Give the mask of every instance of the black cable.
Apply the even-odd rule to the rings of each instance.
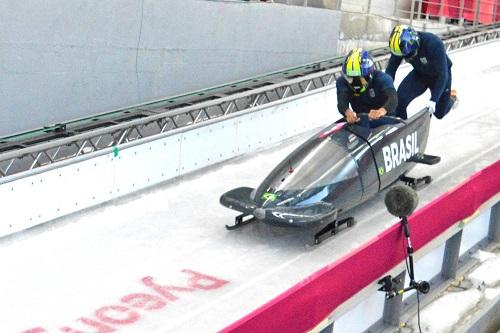
[[[421,333],[422,333],[420,321],[420,302],[419,295],[419,291],[417,288],[416,292],[417,300],[417,320],[419,331]]]
[[[143,20],[144,14],[144,0],[139,0],[139,1],[141,5],[141,10],[140,21],[138,38],[136,48],[135,66],[136,74],[137,89],[138,99],[138,103],[142,102],[141,101],[140,83],[139,79],[138,64],[138,56],[140,43],[142,35]]]
[[[417,320],[419,331],[419,333],[422,333],[420,321],[420,305],[419,292],[418,288],[414,291],[416,291],[417,303]],[[410,278],[410,284],[414,281],[414,277],[411,273],[409,269],[408,256],[405,256],[405,263],[406,269]],[[406,251],[407,247],[407,239],[403,237],[403,241],[402,243],[403,247],[403,251]]]
[[[408,273],[409,278],[410,276],[410,280],[412,280],[412,277],[409,268],[408,257],[409,256],[405,255],[405,262],[406,270]],[[404,238],[402,243],[403,247],[403,252],[406,253],[407,246],[406,239],[407,238]]]

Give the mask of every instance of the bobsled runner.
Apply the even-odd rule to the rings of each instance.
[[[343,228],[354,225],[354,219],[345,214],[351,209],[366,201],[396,182],[401,180],[415,189],[432,181],[431,177],[413,178],[406,176],[407,172],[418,163],[435,164],[439,162],[439,157],[424,154],[428,138],[431,116],[426,108],[407,120],[391,117],[383,117],[385,125],[371,128],[348,124],[341,120],[327,127],[307,140],[276,166],[257,188],[243,187],[236,188],[225,193],[220,198],[220,204],[241,213],[235,219],[235,225],[225,227],[231,230],[257,220],[271,225],[282,226],[316,228],[320,230],[314,236],[315,245]],[[340,215],[349,217],[339,219]]]

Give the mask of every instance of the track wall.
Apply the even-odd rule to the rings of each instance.
[[[211,120],[187,129],[181,129],[150,137],[139,142],[133,142],[93,153],[43,167],[13,176],[0,185],[0,201],[2,205],[2,220],[0,224],[0,237],[47,222],[59,217],[118,198],[145,188],[153,186],[185,174],[246,153],[251,153],[331,122],[338,118],[338,112],[332,108],[336,100],[336,90],[331,88],[322,88],[309,93],[272,103],[224,118]],[[308,122],[304,121],[304,113],[308,113]],[[52,198],[49,200],[40,200],[40,198]]]

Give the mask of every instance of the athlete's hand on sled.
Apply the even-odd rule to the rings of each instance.
[[[345,117],[347,122],[351,124],[358,122],[359,122],[360,119],[355,112],[350,109],[348,109],[345,113]]]
[[[429,100],[426,106],[429,112],[433,114],[434,114],[436,106],[436,102],[435,102],[431,100]]]
[[[376,120],[381,118],[381,117],[386,115],[387,113],[386,109],[382,107],[383,108],[376,109],[372,109],[368,114],[368,118],[371,120]]]

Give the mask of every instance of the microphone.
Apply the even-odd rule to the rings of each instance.
[[[415,190],[405,185],[396,185],[391,188],[386,194],[384,199],[386,207],[390,214],[400,218],[407,217],[413,213],[418,204],[418,195]]]
[[[379,280],[377,283],[383,285],[378,290],[386,292],[386,298],[388,299],[414,289],[425,294],[430,290],[430,284],[426,281],[415,281],[415,276],[413,260],[413,249],[410,237],[410,231],[407,219],[408,216],[411,215],[417,206],[419,201],[417,192],[413,189],[404,185],[395,185],[386,194],[384,199],[386,207],[390,214],[400,218],[406,238],[408,263],[407,268],[410,279],[409,287],[398,290],[393,283],[399,283],[398,279],[393,279],[390,274]]]

